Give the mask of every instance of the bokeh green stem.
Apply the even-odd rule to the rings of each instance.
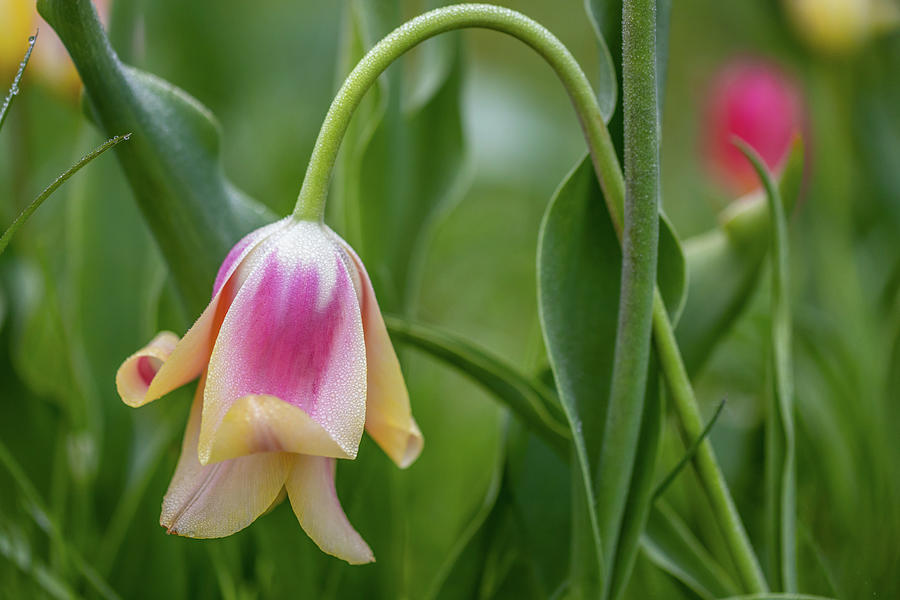
[[[485,28],[508,34],[534,49],[554,70],[569,95],[584,133],[613,224],[621,240],[624,222],[625,180],[594,92],[584,72],[567,48],[543,26],[517,12],[497,6],[482,4],[462,4],[442,8],[424,14],[402,25],[376,44],[353,69],[333,100],[315,144],[293,215],[296,219],[322,221],[329,184],[341,142],[356,107],[384,70],[398,58],[419,43],[444,32],[467,28]],[[704,441],[696,453],[694,464],[713,509],[713,515],[722,531],[747,592],[762,592],[768,588],[709,441]],[[690,440],[697,439],[704,429],[698,404],[684,366],[662,298],[657,287],[653,295],[652,317],[653,336],[665,379],[684,432]]]

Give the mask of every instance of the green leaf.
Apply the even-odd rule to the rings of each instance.
[[[667,216],[662,211],[660,214],[658,271],[657,276],[657,284],[664,300],[670,319],[674,327],[679,322],[687,300],[687,294],[689,274],[685,252],[681,242]]]
[[[594,0],[585,0],[585,7],[596,35],[599,48],[599,67],[597,85],[597,96],[598,102],[604,122],[608,123],[614,114],[617,101],[618,89],[616,67],[606,42],[601,24],[598,18],[599,3]]]
[[[566,580],[569,558],[569,539],[559,533],[567,530],[571,521],[571,500],[568,487],[572,465],[554,449],[517,422],[511,422],[507,432],[506,461],[502,485],[490,514],[455,562],[451,574],[445,578],[439,598],[509,597],[542,599],[552,597]],[[487,590],[495,590],[495,595],[487,594]]]
[[[406,312],[412,301],[427,239],[436,218],[458,195],[465,150],[461,112],[461,90],[463,67],[458,36],[454,34],[447,39],[436,40],[422,50],[432,49],[422,70],[435,78],[419,97],[409,101],[403,100],[400,64],[391,69],[383,117],[360,153],[358,179],[347,183],[348,214],[357,216],[358,239],[352,240],[367,266],[382,307],[399,312]]]
[[[647,522],[646,529],[641,541],[642,550],[653,563],[683,583],[705,600],[710,600],[737,593],[738,587],[728,574],[709,553],[675,512],[663,501],[656,503]]]
[[[219,264],[231,246],[247,231],[273,220],[273,216],[234,187],[224,175],[220,155],[220,128],[208,110],[184,92],[160,79],[127,66],[120,62],[110,46],[89,0],[38,0],[38,10],[54,28],[69,52],[81,76],[92,111],[99,128],[110,135],[130,131],[134,137],[130,143],[117,149],[117,155],[145,218],[162,251],[184,301],[192,313],[198,313],[208,301],[213,278]]]
[[[552,397],[552,392],[539,382],[528,378],[500,359],[491,355],[462,338],[429,326],[399,317],[385,315],[385,322],[393,339],[411,345],[452,366],[473,379],[509,408],[526,425],[557,449],[565,453],[568,445],[569,434],[560,406]]]
[[[62,531],[52,517],[36,488],[18,462],[5,445],[0,441],[0,464],[10,474],[27,506],[29,515],[35,522],[51,539],[57,547],[63,549],[67,555],[67,559],[71,561],[78,571],[100,596],[108,600],[115,600],[119,597],[88,563],[77,550],[70,545]]]
[[[737,200],[724,210],[720,217],[721,226],[709,232],[687,240],[685,244],[689,275],[687,301],[676,329],[676,334],[688,373],[693,375],[699,372],[717,344],[725,336],[748,303],[756,286],[770,239],[770,215],[765,198],[760,194]],[[798,197],[803,177],[803,151],[801,143],[794,143],[780,178],[779,189],[786,212],[790,212]]]
[[[362,235],[362,228],[360,211],[363,203],[371,200],[362,184],[361,171],[366,152],[376,132],[382,128],[389,97],[399,101],[402,73],[402,69],[394,68],[383,74],[361,100],[343,138],[327,209],[331,222],[355,245],[359,245]],[[345,5],[341,40],[339,47],[337,79],[342,82],[370,48],[400,23],[400,9],[396,0],[352,0]]]
[[[631,482],[627,497],[609,585],[608,597],[614,600],[622,597],[626,591],[640,548],[640,542],[649,515],[656,497],[655,472],[663,427],[663,419],[665,412],[663,405],[663,394],[655,358],[651,355],[641,426],[635,456]]]
[[[599,95],[603,92],[602,83],[611,78],[613,85],[622,78],[622,15],[623,11],[622,0],[585,0],[585,9],[601,44],[600,53],[601,71],[599,79],[600,88],[598,95],[614,143],[621,158],[623,150],[623,126],[622,111],[606,113],[604,99]],[[658,108],[661,116],[664,98],[668,55],[669,24],[672,0],[656,0],[656,33]],[[612,73],[607,75],[607,55],[611,61]]]
[[[326,208],[329,222],[337,229],[343,232],[345,238],[355,243],[359,241],[361,234],[359,208],[364,199],[359,197],[363,191],[359,185],[362,157],[385,113],[387,94],[387,80],[392,71],[380,78],[362,99],[354,117],[349,124],[341,144],[340,154],[335,167],[331,195]],[[344,9],[337,75],[339,82],[347,76],[365,54],[389,28],[382,23],[385,16],[375,9],[385,7],[388,3],[364,2],[354,0],[346,4]]]
[[[14,78],[9,91],[0,109],[0,130],[2,126],[8,114],[9,108],[20,91],[19,84],[31,55],[36,41],[37,34],[29,37],[28,42],[27,49]]]
[[[774,233],[771,238],[772,272],[771,323],[770,337],[773,383],[766,427],[766,489],[768,521],[767,536],[769,546],[770,576],[785,592],[797,591],[797,494],[794,431],[794,391],[791,352],[792,321],[791,317],[788,237],[786,217],[778,189],[760,156],[748,144],[736,139],[735,144],[752,164],[765,188]]]
[[[583,438],[583,454],[576,464],[591,474],[595,470],[606,420],[606,405],[611,377],[620,283],[621,251],[590,161],[585,157],[562,183],[546,212],[539,239],[538,274],[540,315],[548,354],[562,402],[577,445]],[[676,312],[683,300],[685,270],[680,243],[663,218],[660,224],[659,287],[671,313]],[[593,489],[585,489],[577,469],[573,471],[576,506],[584,511],[593,504]],[[597,559],[583,554],[591,545],[578,538],[591,533],[590,519],[575,510],[575,518],[581,520],[574,530],[586,565]],[[640,495],[644,491],[643,479],[639,476],[633,479],[634,493]],[[648,436],[640,445],[651,444],[652,436]],[[628,565],[631,561],[627,559],[621,564]],[[584,574],[590,570],[582,565]]]
[[[583,159],[563,182],[548,206],[539,234],[538,265],[539,312],[550,363],[573,438],[575,455],[572,473],[573,497],[573,539],[570,590],[574,597],[595,597],[601,594],[603,565],[599,530],[596,518],[593,479],[605,420],[606,402],[612,365],[619,283],[620,249],[590,162]]]
[[[561,457],[541,439],[522,428],[510,427],[507,448],[507,467],[505,479],[517,515],[520,546],[535,569],[537,581],[533,584],[540,597],[547,598],[562,585],[568,575],[571,541],[563,534],[570,527],[573,505],[571,490],[572,473],[576,466],[568,457]]]
[[[494,473],[483,502],[475,516],[448,555],[433,583],[426,597],[447,600],[453,598],[468,599],[476,596],[476,592],[484,579],[491,545],[497,544],[503,537],[515,537],[515,528],[504,527],[504,522],[510,519],[510,508],[507,495],[502,489],[506,484],[504,480],[504,472],[506,457],[505,453],[498,453],[494,468]]]
[[[38,558],[34,556],[24,531],[14,522],[7,520],[6,515],[0,515],[0,556],[4,557],[9,564],[14,565],[21,571],[30,577],[38,588],[48,597],[64,600],[73,600],[79,597],[67,582],[63,579],[51,568]]]
[[[62,320],[58,306],[59,292],[57,282],[39,251],[37,260],[20,260],[15,262],[9,272],[10,328],[12,336],[12,360],[18,375],[37,395],[52,399],[67,409],[67,416],[77,424],[80,420],[72,414],[79,412],[72,407],[78,403],[70,402],[77,388],[76,381],[68,355]],[[55,377],[46,377],[47,372],[53,372]]]
[[[552,364],[554,351],[564,363],[553,366],[553,372],[560,390],[566,389],[570,396],[589,398],[601,396],[601,400],[579,408],[582,421],[603,424],[605,417],[605,401],[611,370],[619,293],[621,252],[589,159],[585,157],[567,176],[558,189],[546,212],[539,240],[539,291],[542,324]],[[675,318],[684,301],[686,267],[679,240],[664,217],[660,219],[660,255],[658,269],[658,284],[671,316]],[[585,426],[585,437],[589,454],[593,457],[599,450],[602,427],[589,431]],[[591,336],[582,335],[584,331],[594,332]]]

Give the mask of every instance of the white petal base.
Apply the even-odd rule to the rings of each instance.
[[[283,488],[291,465],[291,455],[284,453],[272,453],[249,456],[206,466],[201,465],[196,457],[200,426],[202,393],[202,384],[194,401],[177,468],[163,501],[160,523],[169,533],[194,538],[215,538],[228,536],[246,527],[271,507]]]

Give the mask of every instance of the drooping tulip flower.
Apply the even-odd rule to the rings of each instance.
[[[758,152],[770,169],[777,169],[786,157],[794,136],[802,132],[804,115],[800,91],[797,85],[775,65],[756,59],[739,59],[724,66],[714,79],[710,89],[703,117],[705,159],[714,177],[722,182],[733,196],[740,196],[758,187],[759,181],[752,166],[732,142],[735,136],[744,140]]]
[[[124,402],[137,408],[200,376],[177,470],[164,499],[160,523],[171,533],[198,538],[223,537],[244,528],[276,502],[284,488],[301,526],[322,550],[354,564],[374,561],[370,548],[347,520],[334,489],[335,458],[355,459],[362,432],[366,431],[401,469],[411,464],[422,450],[423,438],[410,412],[407,390],[366,270],[352,248],[324,224],[289,217],[248,234],[227,255],[216,278],[211,302],[182,339],[164,331],[124,362],[117,374],[117,388]]]

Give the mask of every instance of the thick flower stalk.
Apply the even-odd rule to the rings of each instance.
[[[401,469],[410,465],[422,450],[423,438],[410,412],[408,393],[366,270],[352,248],[323,223],[288,217],[246,235],[227,255],[216,277],[211,302],[183,338],[164,331],[122,364],[117,375],[117,388],[124,402],[137,408],[200,376],[176,472],[165,497],[160,522],[171,533],[198,538],[225,537],[249,525],[279,499],[284,488],[302,528],[322,550],[354,564],[374,561],[371,550],[349,522],[340,505],[334,486],[335,458],[355,459],[364,428]]]

